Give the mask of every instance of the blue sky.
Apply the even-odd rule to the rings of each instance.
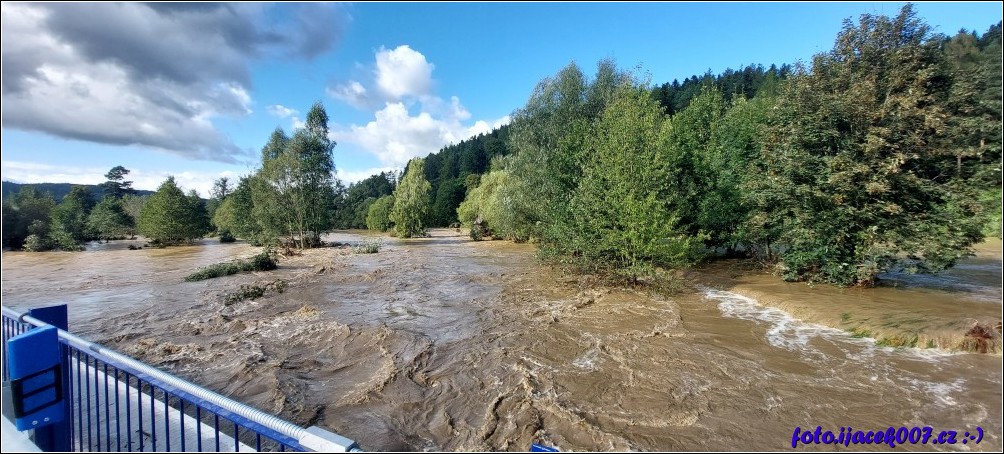
[[[895,15],[904,3],[477,3],[249,4],[2,4],[3,87],[0,173],[5,181],[99,183],[108,169],[123,164],[139,189],[154,189],[168,175],[175,175],[182,187],[206,194],[215,177],[245,175],[255,169],[258,152],[275,126],[291,132],[316,100],[325,106],[336,145],[334,159],[342,180],[355,181],[378,171],[402,167],[406,161],[507,122],[510,112],[524,103],[536,83],[574,60],[589,74],[601,58],[614,58],[621,68],[636,68],[654,84],[751,64],[794,63],[830,49],[844,19],[865,14]],[[952,34],[963,28],[982,32],[1002,19],[1001,3],[931,3],[914,4],[919,16],[939,33]]]

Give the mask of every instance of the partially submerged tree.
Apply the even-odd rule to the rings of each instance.
[[[395,233],[400,237],[405,238],[425,235],[425,230],[422,221],[430,205],[430,192],[431,186],[424,176],[424,160],[420,158],[414,158],[409,162],[406,172],[394,193],[394,204],[389,218],[394,224]]]
[[[151,196],[141,212],[137,225],[139,233],[160,244],[168,245],[188,242],[202,237],[206,232],[205,210],[199,210],[199,206],[176,185],[175,178],[171,176],[161,184],[156,192]]]
[[[815,56],[811,70],[794,77],[782,95],[775,126],[766,146],[759,174],[763,177],[756,191],[772,194],[763,210],[780,225],[779,236],[771,241],[785,245],[780,266],[786,279],[826,281],[842,285],[870,285],[879,274],[899,264],[913,269],[933,271],[944,269],[966,254],[970,245],[982,238],[971,206],[953,178],[959,148],[945,139],[950,113],[944,107],[950,83],[939,46],[908,3],[895,18],[863,14],[858,24],[846,21],[832,51]]]

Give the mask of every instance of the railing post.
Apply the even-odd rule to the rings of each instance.
[[[64,407],[64,418],[61,422],[45,427],[34,430],[32,440],[41,450],[49,452],[68,452],[73,450],[72,441],[72,415],[73,403],[70,397],[70,366],[68,356],[68,347],[61,342],[59,346],[60,351]],[[30,309],[27,315],[43,321],[64,331],[68,331],[68,315],[66,304],[54,306]]]

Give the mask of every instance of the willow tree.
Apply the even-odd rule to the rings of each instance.
[[[394,204],[390,214],[390,219],[394,224],[394,231],[399,237],[406,238],[424,235],[425,231],[421,222],[430,206],[430,197],[431,185],[425,177],[425,163],[423,158],[414,158],[409,163],[405,173],[394,192],[393,197]]]
[[[630,80],[630,75],[618,71],[613,61],[605,60],[599,63],[595,77],[590,81],[574,63],[568,65],[552,78],[544,79],[537,85],[525,106],[517,110],[513,117],[509,139],[510,157],[499,162],[510,177],[498,190],[500,195],[507,203],[505,218],[496,220],[493,225],[503,229],[502,234],[517,240],[539,239],[546,244],[554,234],[550,229],[563,224],[558,220],[569,217],[568,203],[582,175],[582,167],[587,157],[579,140],[592,121],[601,114],[620,85]]]
[[[633,279],[649,274],[655,266],[675,267],[688,265],[698,257],[703,235],[690,235],[680,219],[687,207],[675,195],[681,192],[673,176],[683,172],[686,156],[673,147],[670,140],[674,126],[666,118],[657,102],[651,98],[647,90],[631,86],[623,86],[584,140],[589,152],[580,184],[571,201],[572,224],[569,228],[574,232],[562,245],[567,255],[580,258],[588,267],[610,268]]]

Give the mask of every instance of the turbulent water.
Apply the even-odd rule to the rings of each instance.
[[[368,450],[526,450],[535,442],[570,450],[790,450],[794,427],[839,431],[843,426],[865,431],[917,425],[959,431],[960,445],[897,445],[904,450],[1000,451],[1002,447],[1002,360],[999,355],[952,354],[933,349],[877,347],[872,339],[852,337],[847,331],[797,320],[788,312],[759,304],[757,297],[772,297],[791,303],[821,297],[824,303],[841,302],[844,312],[864,314],[872,304],[866,291],[852,294],[802,287],[764,287],[767,283],[708,278],[680,296],[662,297],[626,289],[612,289],[536,266],[531,247],[500,242],[472,242],[452,231],[441,230],[429,238],[401,241],[388,238],[378,254],[354,254],[348,249],[326,248],[283,260],[278,271],[186,283],[182,278],[199,266],[255,253],[249,245],[205,243],[194,247],[131,251],[122,244],[96,246],[84,253],[3,253],[3,304],[19,309],[63,301],[70,305],[71,330],[297,422],[322,425],[355,440]],[[990,265],[968,262],[948,274],[977,288],[951,294],[964,307],[981,304],[1000,319],[1000,256]],[[921,313],[926,301],[944,305],[942,290],[904,277],[902,287],[878,289],[879,299],[914,305]],[[278,278],[287,282],[285,292],[229,304],[224,297],[243,284],[271,282]],[[961,444],[961,434],[980,426],[986,434],[980,444]],[[340,232],[326,239],[353,243],[363,236]],[[803,450],[834,450],[826,445],[799,446]],[[984,285],[966,278],[967,273],[981,273]],[[857,450],[890,449],[882,446],[851,446]]]

